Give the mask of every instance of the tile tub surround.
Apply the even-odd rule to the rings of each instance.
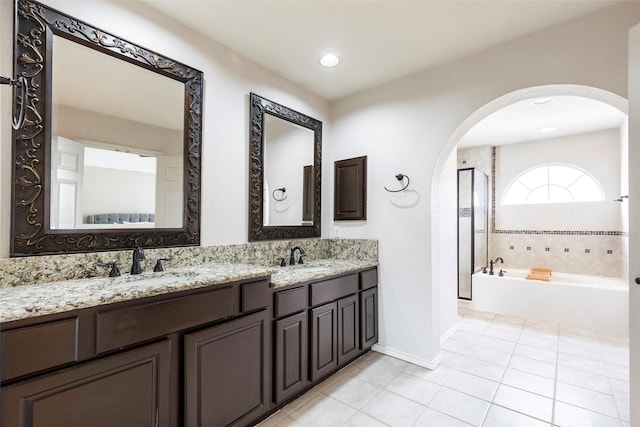
[[[288,260],[290,249],[295,246],[302,246],[306,251],[305,262],[323,259],[345,259],[378,262],[378,240],[360,239],[302,239],[213,246],[145,249],[145,258],[142,262],[143,271],[152,271],[157,258],[170,258],[164,268],[168,270],[180,267],[193,266],[211,263],[240,263],[263,266],[278,266],[280,257]],[[127,273],[131,266],[133,247],[130,250],[30,257],[0,259],[0,288],[96,277],[107,277],[109,269],[104,264],[116,261],[123,274]]]
[[[502,268],[528,269],[535,267],[549,268],[558,272],[610,277],[623,277],[624,258],[623,243],[623,233],[617,232],[562,232],[522,231],[500,231],[490,233],[490,258],[503,257],[505,264],[498,266]]]

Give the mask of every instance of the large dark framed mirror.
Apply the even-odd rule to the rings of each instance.
[[[250,154],[249,177],[249,241],[317,237],[321,236],[321,170],[322,122],[255,94],[250,93]]]
[[[200,181],[202,130],[202,72],[113,35],[37,2],[18,0],[16,6],[15,74],[28,79],[29,91],[25,126],[13,133],[13,191],[11,256],[19,256],[112,250],[138,246],[151,247],[188,246],[200,244]]]

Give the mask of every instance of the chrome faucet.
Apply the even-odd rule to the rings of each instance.
[[[145,259],[145,257],[143,249],[139,246],[133,250],[133,260],[131,269],[130,274],[133,275],[141,274],[142,272],[142,268],[140,262],[140,261]]]
[[[303,257],[305,254],[305,252],[303,248],[299,246],[295,246],[297,247],[292,248],[290,254],[289,265],[294,265],[296,264],[295,259],[295,253],[297,249],[299,252],[298,264],[303,264]]]
[[[494,275],[494,264],[499,263],[497,262],[504,263],[503,259],[501,257],[497,257],[495,261],[494,260],[490,260],[490,268],[489,273],[490,275]]]

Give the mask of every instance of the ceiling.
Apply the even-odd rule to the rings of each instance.
[[[385,0],[379,1],[353,0],[141,0],[150,6],[319,96],[331,101],[377,86],[401,77],[481,51],[516,38],[598,10],[619,2],[615,0],[416,0]],[[619,127],[626,116],[611,106],[598,101],[572,96],[558,96],[552,103],[534,106],[530,100],[515,103],[489,116],[464,136],[458,147],[505,144]],[[324,68],[318,63],[319,56],[330,51],[335,52],[343,61],[337,68]],[[540,133],[539,128],[555,125],[556,131]]]
[[[463,148],[486,145],[501,145],[543,139],[615,128],[619,128],[626,118],[626,114],[608,104],[584,97],[563,95],[549,98],[553,101],[544,104],[536,105],[533,99],[520,101],[503,108],[489,115],[465,134],[458,143],[458,148]],[[556,128],[545,132],[539,130],[550,127]]]
[[[333,100],[374,87],[401,77],[481,51],[496,45],[617,3],[618,0],[437,0],[387,0],[383,1],[347,0],[139,0],[285,78],[328,100]],[[328,69],[319,65],[318,58],[330,50],[343,58],[338,67]]]

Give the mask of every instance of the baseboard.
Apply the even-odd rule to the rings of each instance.
[[[441,336],[440,341],[440,345],[442,346],[458,329],[458,322],[456,322],[446,333]]]
[[[376,344],[372,348],[372,350],[386,355],[400,359],[405,361],[431,370],[435,369],[442,359],[442,354],[440,353],[432,360],[421,358],[414,355],[410,354],[387,347]]]

